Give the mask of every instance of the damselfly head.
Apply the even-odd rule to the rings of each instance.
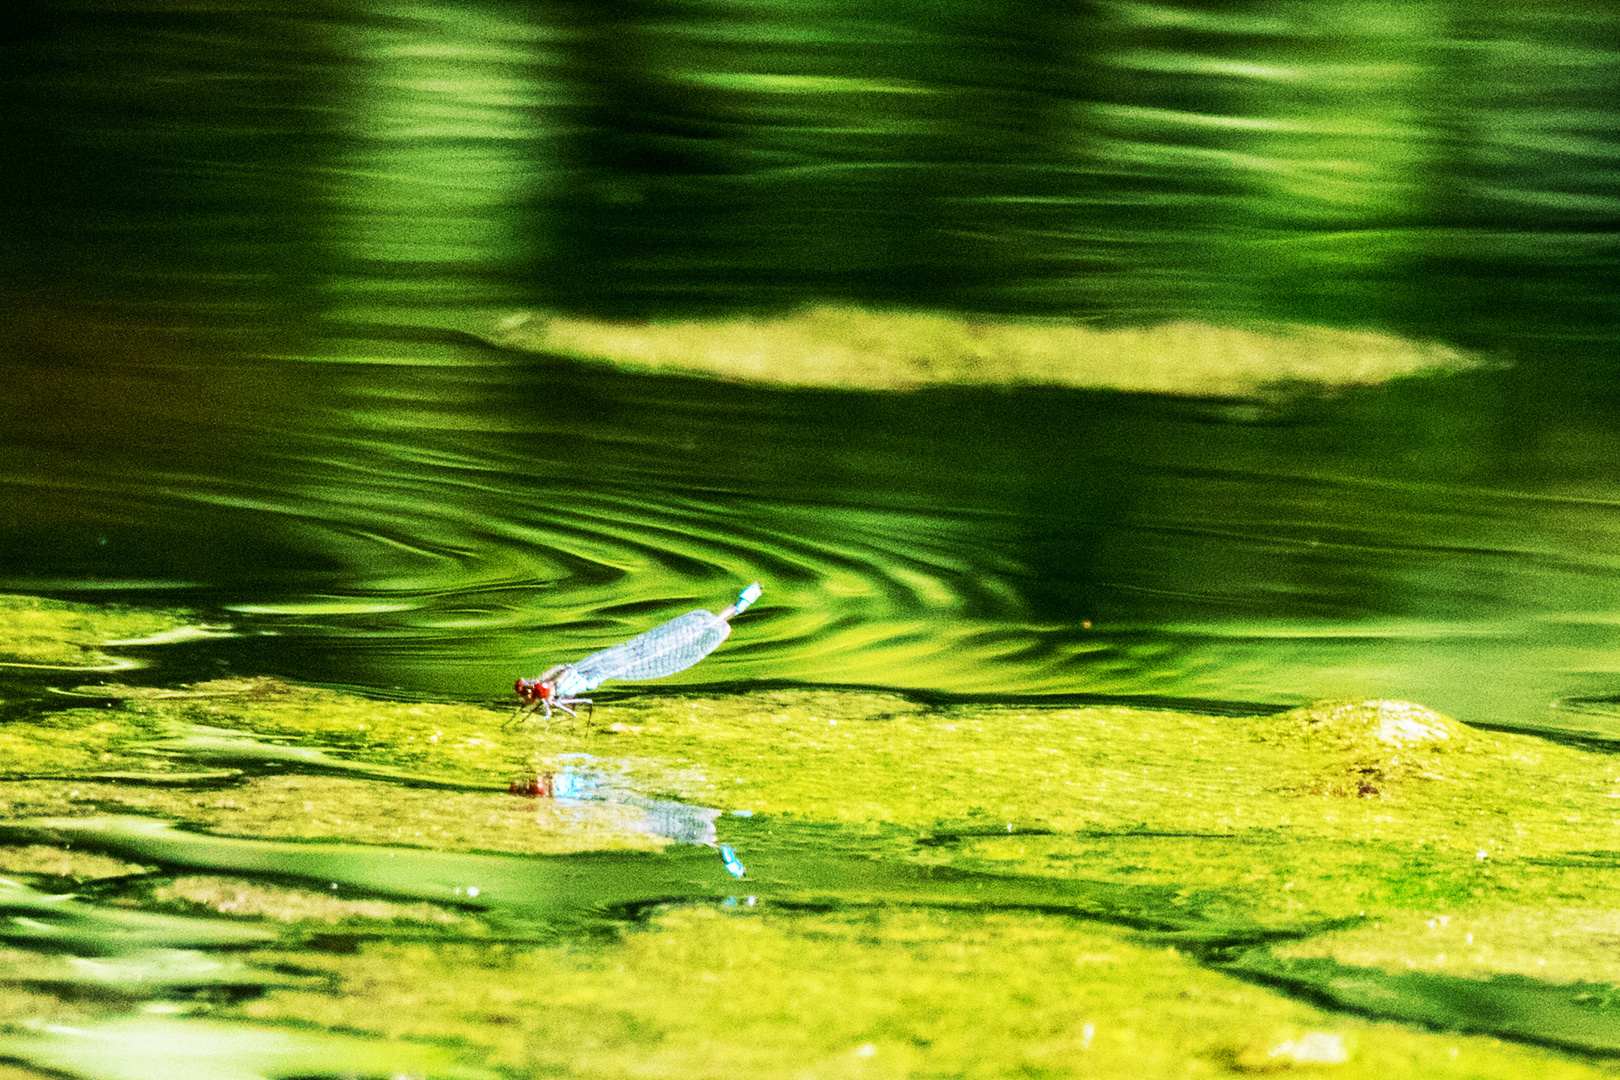
[[[538,678],[519,678],[514,685],[514,689],[518,697],[525,702],[533,702],[550,698],[555,691],[552,682]]]

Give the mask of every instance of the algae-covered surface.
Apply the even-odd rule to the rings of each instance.
[[[89,605],[27,596],[0,596],[0,667],[57,669],[113,670],[137,666],[106,651],[113,646],[204,636],[217,632],[210,628],[192,625],[184,612],[132,609],[110,610]]]
[[[1342,1076],[1580,1077],[1620,1072],[1620,990],[1614,983],[1620,775],[1604,753],[1469,726],[1410,703],[1355,700],[1248,718],[1138,708],[928,704],[880,691],[776,690],[745,694],[601,693],[593,722],[509,723],[509,708],[373,700],[268,679],[149,689],[96,683],[39,702],[7,723],[0,781],[0,1058],[22,1068],[82,1076],[1204,1076],[1290,1072]]]
[[[1292,325],[1242,328],[1182,321],[1153,327],[1105,329],[1057,322],[1023,322],[923,312],[878,311],[824,305],[782,315],[639,323],[626,323],[536,312],[508,315],[485,332],[490,339],[505,346],[618,364],[635,369],[700,373],[732,379],[790,385],[902,389],[936,385],[1040,384],[1188,395],[1247,397],[1378,384],[1413,374],[1455,372],[1479,366],[1479,360],[1446,346],[1409,340],[1384,333]]]

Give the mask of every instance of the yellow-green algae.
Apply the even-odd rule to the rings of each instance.
[[[240,1010],[255,1019],[282,1022],[290,1017],[336,1029],[394,1035],[427,1033],[489,1047],[489,1062],[520,1075],[623,1077],[805,1076],[1208,1076],[1239,1065],[1269,1071],[1291,1065],[1269,1051],[1314,1032],[1336,1036],[1349,1055],[1335,1076],[1584,1077],[1602,1070],[1490,1039],[1433,1034],[1333,1015],[1200,967],[1171,949],[1142,946],[1113,931],[1055,916],[883,910],[813,914],[727,913],[700,909],[669,912],[650,929],[601,948],[384,943],[347,955],[305,955],[300,962],[339,980],[338,994],[282,989]]]
[[[662,845],[628,823],[568,818],[575,809],[631,814],[634,807],[511,797],[505,784],[531,772],[590,768],[623,790],[777,818],[836,823],[886,857],[1029,875],[1165,885],[1227,896],[1232,907],[1278,925],[1366,915],[1358,924],[1276,947],[1277,956],[1479,976],[1516,972],[1552,982],[1609,981],[1617,920],[1608,901],[1620,880],[1612,758],[1526,736],[1477,730],[1403,702],[1339,702],[1270,717],[1236,718],[1121,708],[930,706],[881,692],[781,691],[729,697],[638,695],[599,706],[594,725],[561,721],[505,728],[506,713],[468,706],[388,703],[261,680],[143,694],[95,687],[111,703],[12,723],[1,796],[10,817],[139,812],[223,833],[516,853]],[[277,944],[251,954],[263,968],[329,975],[335,990],[283,986],[250,1003],[189,1006],[217,1018],[308,1022],[355,1032],[453,1039],[516,1074],[796,1075],[806,1069],[842,1075],[1210,1075],[1232,1070],[1329,1069],[1336,1075],[1591,1076],[1612,1069],[1479,1037],[1433,1033],[1333,1014],[1228,976],[1127,931],[1050,914],[875,908],[812,912],[746,908],[744,879],[736,910],[671,909],[645,931],[569,944],[498,941],[479,915],[414,904],[323,906],[316,890],[189,874],[157,888],[157,903],[292,926],[422,926],[421,941],[384,933],[337,954]],[[224,732],[247,744],[307,751],[204,775],[185,754],[189,735]],[[118,866],[52,868],[37,846],[0,852],[19,872],[92,878]],[[0,1001],[8,1021],[63,1012],[51,996],[17,990]],[[1300,1062],[1278,1049],[1341,1045],[1342,1064]],[[177,784],[138,782],[141,772],[211,777]],[[95,1017],[114,1007],[75,1002],[67,1012]]]
[[[1378,384],[1411,374],[1458,371],[1477,366],[1479,361],[1448,347],[1378,333],[1292,325],[1244,329],[1184,321],[1146,328],[1100,329],[1084,325],[823,306],[778,316],[630,323],[530,312],[507,316],[487,331],[499,344],[646,369],[693,372],[741,380],[793,385],[901,389],[932,385],[1045,384],[1176,394],[1232,397],[1273,396],[1282,387],[1336,388]]]
[[[355,900],[338,898],[314,890],[268,885],[263,882],[210,875],[182,877],[152,891],[156,902],[188,904],[222,914],[260,917],[286,923],[362,923],[373,920],[410,922],[472,930],[477,926],[474,918],[430,903],[399,903],[373,899]]]
[[[147,873],[148,868],[96,853],[70,850],[46,845],[22,845],[0,848],[0,875],[46,877],[71,880],[80,883]]]
[[[178,633],[190,624],[186,612],[134,609],[113,609],[28,596],[0,595],[0,666],[12,667],[108,670],[132,666],[128,660],[121,661],[104,651],[109,645],[135,643],[161,635]]]

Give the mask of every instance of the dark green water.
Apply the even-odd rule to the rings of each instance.
[[[225,670],[471,700],[760,579],[767,596],[732,642],[686,681],[860,683],[970,695],[1141,694],[1283,702],[1344,693],[1411,698],[1475,721],[1561,725],[1554,699],[1620,693],[1615,594],[1615,81],[1613,17],[1571,4],[1510,13],[1469,4],[1091,5],[1057,15],[991,3],[896,13],[853,2],[818,6],[305,4],[270,13],[25,3],[0,23],[7,100],[0,425],[0,589],[185,604],[248,635],[167,655],[159,679]],[[1268,318],[1375,327],[1474,347],[1515,366],[1447,380],[1253,405],[1045,389],[928,391],[896,397],[628,376],[490,348],[459,332],[490,312],[542,306],[624,316],[782,307],[822,299],[1119,322]]]

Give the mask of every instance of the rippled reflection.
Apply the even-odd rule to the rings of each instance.
[[[166,599],[231,610],[251,637],[166,648],[171,669],[262,671],[396,692],[499,698],[515,678],[618,642],[756,578],[767,597],[721,653],[670,683],[799,680],[970,694],[1098,693],[1284,701],[1332,693],[1411,697],[1467,717],[1539,718],[1554,696],[1611,696],[1615,677],[1614,175],[1614,17],[1571,5],[1505,11],[1479,4],[1104,3],[1063,11],[964,3],[928,25],[852,0],[825,5],[324,3],[282,12],[81,2],[0,15],[1,137],[12,151],[0,264],[0,587]],[[624,316],[780,307],[828,299],[1126,323],[1192,315],[1370,326],[1481,347],[1519,367],[1330,395],[1298,388],[1264,401],[1201,400],[1035,388],[926,390],[901,396],[630,375],[491,347],[466,333],[505,312],[546,307]]]
[[[178,595],[230,606],[252,638],[197,646],[198,661],[377,689],[499,700],[515,678],[614,644],[758,578],[767,592],[725,647],[692,672],[620,693],[658,692],[660,686],[782,680],[903,687],[972,695],[1123,694],[1282,702],[1327,695],[1405,696],[1466,717],[1543,722],[1553,697],[1610,692],[1617,673],[1615,491],[1588,470],[1614,447],[1613,421],[1580,406],[1600,392],[1563,395],[1564,412],[1521,428],[1512,419],[1540,409],[1531,375],[1501,370],[1296,403],[1259,424],[1174,399],[1062,390],[938,390],[907,395],[769,390],[710,381],[636,376],[562,363],[534,366],[467,344],[397,386],[374,365],[327,380],[324,422],[301,429],[279,481],[228,488],[124,475],[119,488],[153,507],[154,519],[202,520],[250,559],[243,567],[115,543],[36,564],[86,585],[124,580],[124,566],[202,568],[211,577]],[[25,564],[15,563],[5,589],[37,587]],[[279,549],[314,553],[309,562],[259,560]]]

